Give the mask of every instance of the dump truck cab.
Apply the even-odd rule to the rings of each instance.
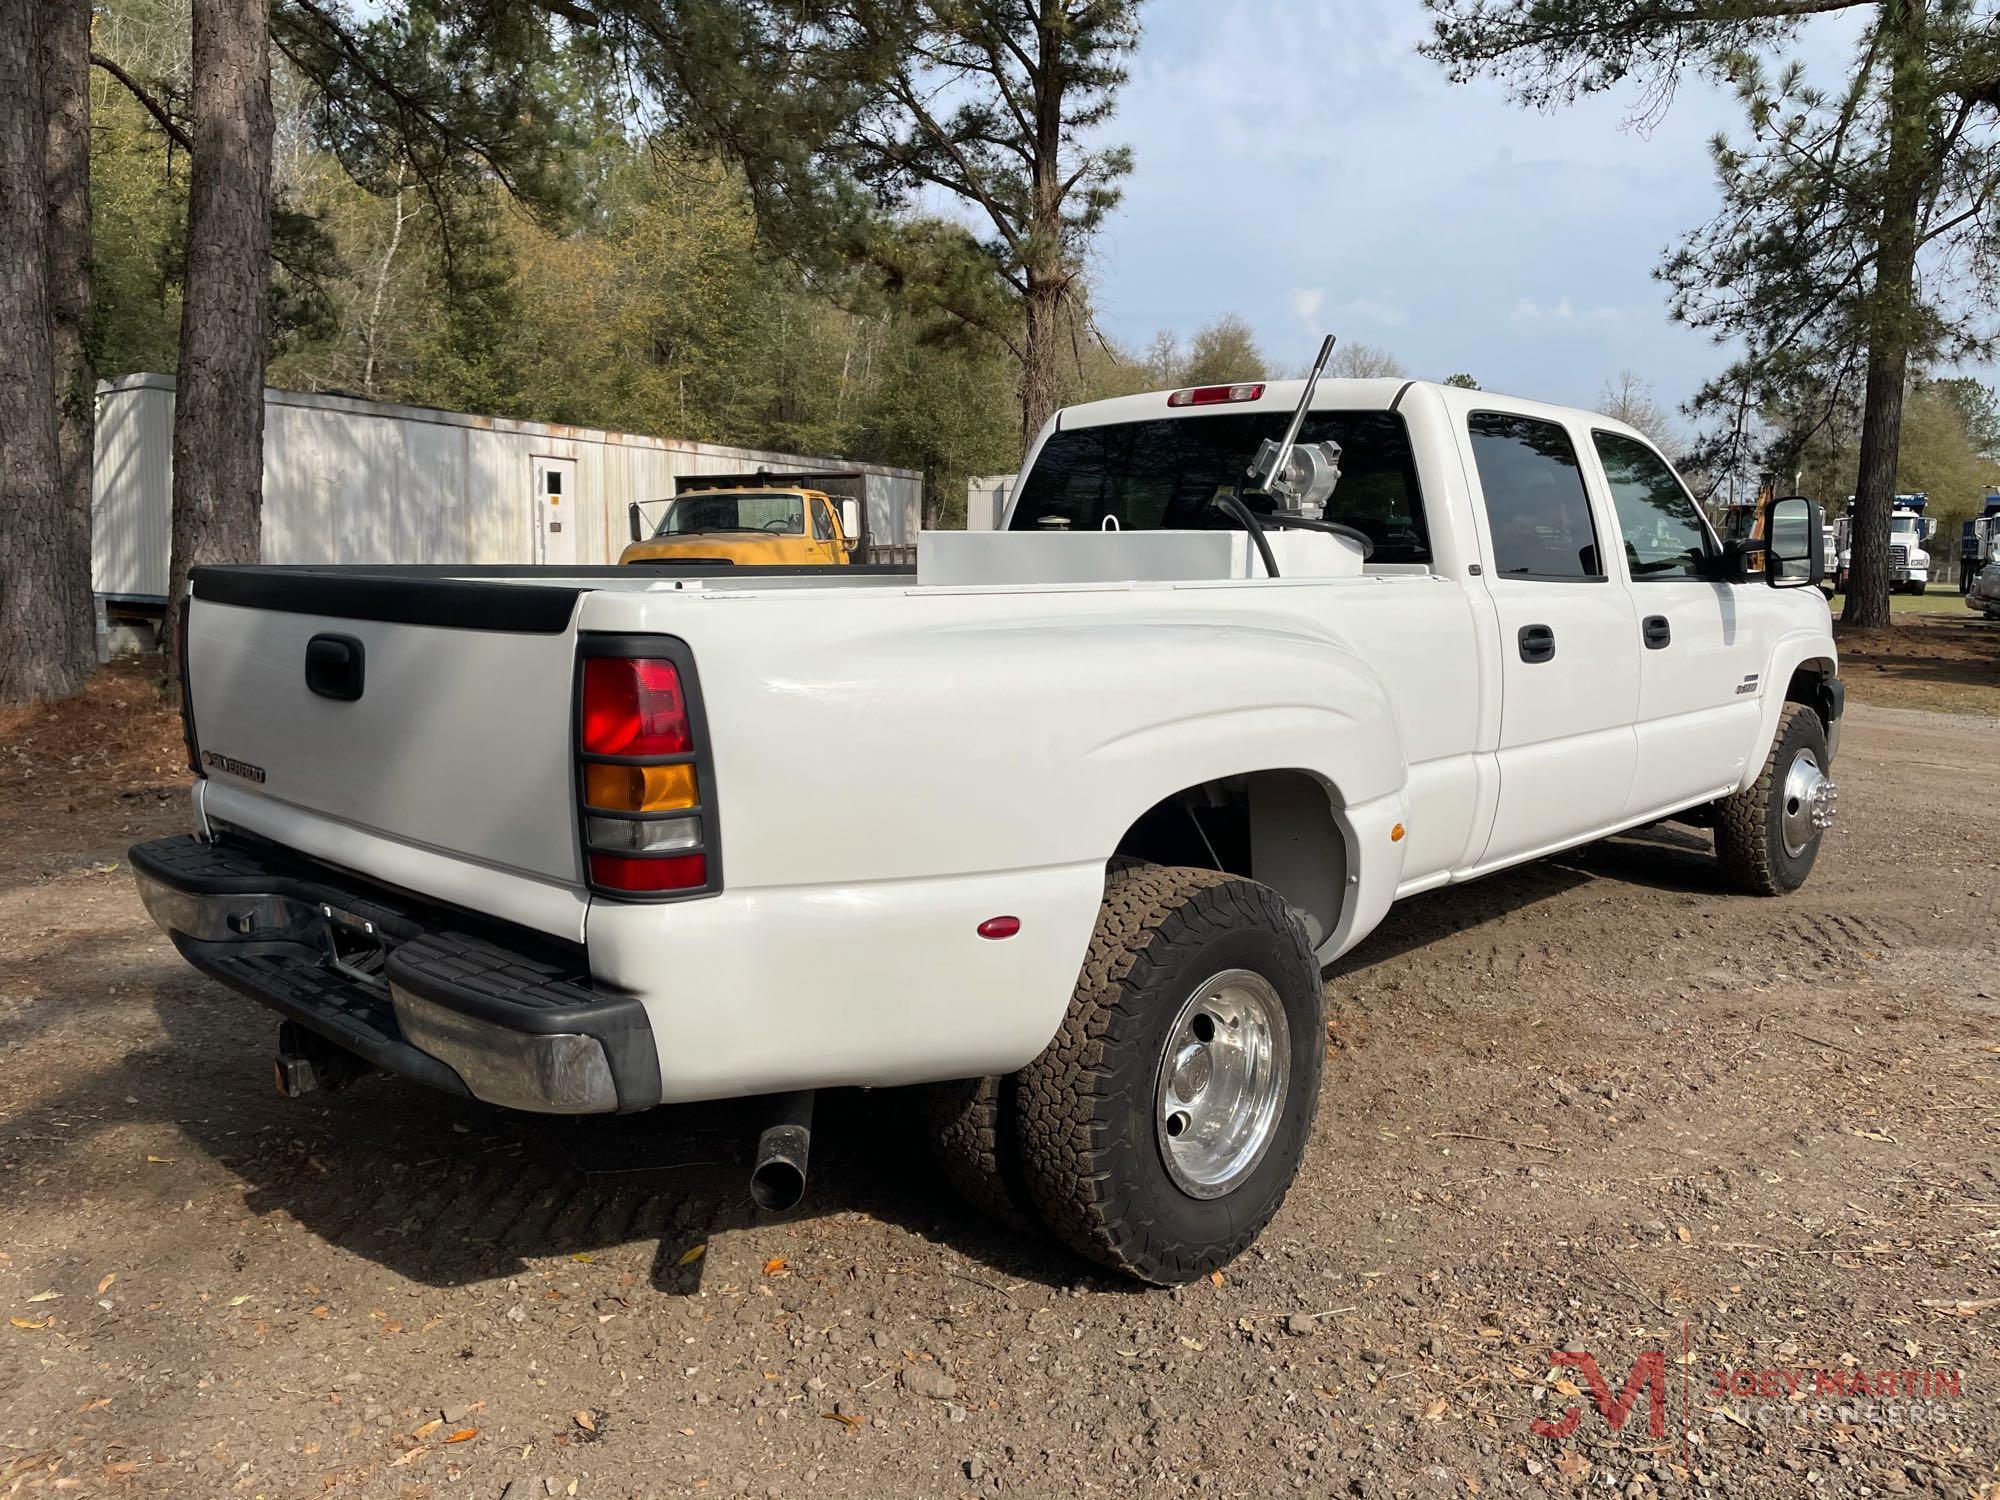
[[[1982,512],[1962,522],[1960,556],[1959,589],[1962,595],[1971,593],[1974,581],[1985,568],[2000,559],[2000,494],[1988,494],[1984,499]]]
[[[774,474],[762,470],[752,473],[677,476],[674,498],[632,504],[629,508],[630,543],[620,556],[620,563],[689,562],[742,566],[845,566],[869,561],[864,476],[859,473]]]
[[[620,556],[621,563],[685,560],[750,565],[845,565],[858,559],[831,497],[818,489],[761,488],[708,490],[682,495],[652,508],[649,530],[642,530]]]
[[[1927,545],[1936,533],[1937,521],[1925,514],[1929,496],[1924,493],[1894,495],[1891,507],[1888,574],[1892,591],[1924,594],[1929,584],[1931,558]],[[1854,497],[1849,496],[1848,511],[1835,522],[1838,551],[1837,586],[1844,593],[1853,564],[1854,532]]]

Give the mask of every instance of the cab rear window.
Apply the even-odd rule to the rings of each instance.
[[[1220,493],[1237,493],[1253,512],[1270,513],[1270,498],[1247,488],[1246,471],[1262,440],[1281,438],[1289,416],[1280,411],[1165,418],[1060,431],[1049,436],[1025,481],[1008,526],[1014,530],[1098,530],[1111,517],[1121,529],[1234,529],[1238,524],[1213,503]],[[1361,530],[1375,542],[1375,563],[1429,563],[1431,550],[1408,429],[1399,413],[1371,412],[1314,412],[1302,427],[1301,442],[1336,441],[1342,446],[1342,478],[1327,506],[1326,518]]]

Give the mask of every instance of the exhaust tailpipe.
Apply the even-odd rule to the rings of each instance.
[[[758,1208],[771,1212],[784,1212],[796,1207],[803,1197],[806,1183],[815,1091],[805,1090],[773,1097],[770,1122],[760,1135],[750,1179],[750,1194]]]

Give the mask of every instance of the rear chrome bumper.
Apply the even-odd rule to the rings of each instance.
[[[181,835],[135,846],[129,853],[141,899],[154,919],[193,966],[377,1067],[454,1094],[533,1112],[568,1114],[630,1112],[660,1101],[659,1059],[645,1010],[636,998],[594,987],[582,950],[448,909],[430,907],[282,849],[230,836],[207,842]]]

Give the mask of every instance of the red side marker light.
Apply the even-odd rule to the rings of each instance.
[[[991,940],[998,940],[1008,938],[1020,932],[1021,923],[1018,917],[1010,915],[992,917],[979,924],[976,930],[979,936]]]

